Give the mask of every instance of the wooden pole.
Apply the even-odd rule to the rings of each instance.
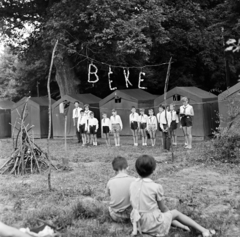
[[[48,108],[49,118],[48,137],[47,142],[47,155],[49,160],[50,160],[50,156],[49,143],[51,136],[51,119],[52,113],[51,115],[52,108],[51,99],[50,82],[52,70],[53,64],[54,59],[56,50],[58,44],[58,40],[57,40],[54,46],[51,59],[50,67],[49,71],[47,84],[48,98],[49,104]],[[52,190],[51,181],[51,162],[49,162],[48,179],[48,188],[50,192]]]
[[[64,132],[65,146],[65,155],[67,152],[67,117],[65,114],[65,122],[64,129],[65,127]]]

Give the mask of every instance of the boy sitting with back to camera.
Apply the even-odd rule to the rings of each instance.
[[[108,195],[110,198],[109,209],[109,213],[112,219],[116,222],[125,222],[130,221],[130,215],[132,208],[131,209],[130,198],[130,194],[129,189],[132,182],[135,181],[135,178],[127,174],[128,165],[127,161],[124,157],[118,156],[112,161],[112,165],[113,169],[116,173],[116,175],[108,181],[107,185],[107,189],[106,191]]]

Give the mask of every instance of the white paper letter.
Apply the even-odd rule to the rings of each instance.
[[[112,88],[111,85],[112,81],[113,82],[110,78],[111,74],[113,74],[112,70],[111,72],[111,67],[109,67],[108,77],[109,85],[110,90],[115,90],[118,88],[116,87]]]
[[[148,89],[145,87],[141,87],[141,82],[142,82],[145,80],[141,78],[142,75],[145,76],[145,72],[140,72],[139,75],[138,88],[141,89]]]
[[[98,70],[98,68],[92,63],[89,64],[88,77],[88,82],[91,83],[95,83],[99,81],[99,78],[97,74]],[[91,74],[94,74],[96,78],[96,80],[92,81],[90,80]],[[91,67],[94,67],[95,69],[95,71],[93,72],[91,72]]]
[[[128,84],[130,84],[132,86],[131,82],[129,81],[129,77],[130,73],[128,68],[127,70],[127,74],[125,69],[124,68],[124,75],[126,83],[126,87],[128,88]]]

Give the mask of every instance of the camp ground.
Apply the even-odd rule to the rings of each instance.
[[[121,131],[121,135],[131,135],[131,131],[129,127],[129,115],[131,111],[132,106],[136,107],[137,109],[141,108],[145,108],[147,114],[147,109],[152,108],[153,108],[154,104],[154,100],[157,96],[140,89],[127,89],[123,90],[117,90],[112,93],[105,98],[100,101],[100,110],[101,114],[105,111],[110,118],[111,114],[111,109],[116,109],[118,114],[121,118],[123,123],[123,130]]]
[[[12,107],[15,103],[9,100],[2,100],[4,101],[0,101],[0,138],[7,138],[11,137],[11,124],[10,126],[11,120],[11,109]]]
[[[48,102],[48,97],[32,97],[28,100],[28,102],[26,97],[24,97],[19,101],[12,107],[11,114],[11,121],[13,129],[13,136],[15,136],[20,126],[20,117],[23,112],[24,106],[25,105],[27,101],[27,105],[26,110],[25,124],[29,129],[32,125],[33,127],[30,132],[34,138],[45,138],[48,136],[49,122]],[[51,103],[55,102],[53,99]],[[14,129],[15,126],[18,129]]]
[[[79,108],[83,108],[85,104],[89,104],[89,109],[94,112],[94,115],[99,121],[100,119],[99,104],[100,98],[92,94],[73,94],[71,95],[66,95],[62,96],[62,98],[55,102],[52,106],[53,129],[53,137],[56,138],[63,138],[65,133],[65,117],[67,117],[67,121],[66,134],[67,137],[75,137],[76,133],[76,129],[73,125],[72,112],[74,108],[74,102],[77,101],[79,102]],[[65,103],[65,113],[60,113],[60,108],[59,106],[63,103]],[[98,136],[100,136],[100,128],[98,131]]]
[[[155,112],[157,113],[159,105],[164,104],[169,104],[173,103],[177,105],[176,107],[179,108],[180,105],[182,105],[181,98],[184,96],[188,98],[190,103],[193,107],[195,115],[193,121],[193,127],[192,132],[194,137],[201,140],[211,136],[213,132],[216,128],[218,124],[218,105],[217,96],[211,93],[196,87],[176,87],[167,92],[167,97],[165,102],[164,99],[164,94],[155,99],[154,104],[155,108]],[[183,136],[181,129],[176,129],[177,136]]]
[[[239,111],[240,93],[240,83],[238,83],[236,84],[225,91],[218,95],[219,112],[220,118],[220,126],[223,127],[227,126],[230,122],[234,122],[236,116],[239,117],[238,115]]]

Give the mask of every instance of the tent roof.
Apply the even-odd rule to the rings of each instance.
[[[191,100],[198,102],[205,102],[210,101],[217,100],[217,96],[209,92],[208,92],[196,87],[176,87],[167,92],[167,98],[169,98],[177,94],[179,95],[188,97]],[[155,99],[155,105],[157,105],[161,104],[164,100],[164,95],[162,95]]]
[[[105,104],[109,101],[116,97],[114,96],[116,95],[124,99],[133,101],[137,102],[142,101],[154,100],[157,96],[149,93],[143,90],[139,89],[125,89],[123,90],[117,90],[113,92],[109,95],[100,101],[100,106],[104,105]]]
[[[55,107],[57,106],[65,100],[69,101],[73,103],[76,101],[82,102],[84,104],[95,104],[100,102],[98,101],[102,100],[98,97],[90,93],[86,94],[77,94],[65,95],[60,98],[62,99],[60,99],[53,104],[53,107]]]
[[[48,106],[48,97],[31,97],[28,102],[30,104],[34,106]],[[24,97],[15,104],[12,108],[13,109],[14,109],[20,106],[26,102],[26,99],[29,97]],[[56,101],[52,99],[51,102],[52,104]]]
[[[221,101],[225,99],[235,93],[239,91],[240,91],[240,82],[238,83],[233,86],[229,88],[225,91],[218,95],[218,100]]]
[[[2,100],[4,101],[0,101],[0,109],[11,109],[15,103],[13,101],[7,100]]]

